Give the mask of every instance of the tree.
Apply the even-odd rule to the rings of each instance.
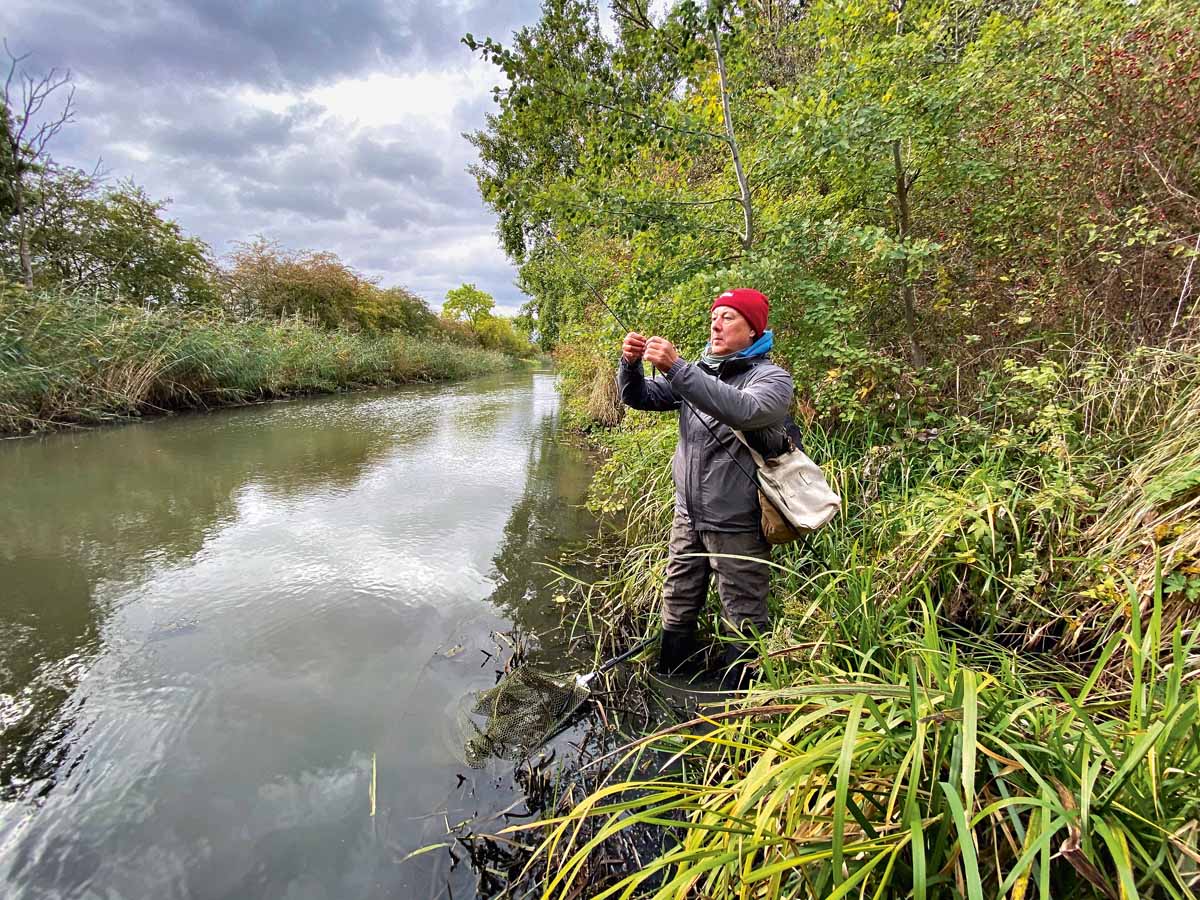
[[[275,242],[260,237],[251,242],[240,244],[232,259],[232,266],[225,274],[228,307],[242,315],[301,316],[315,321],[326,328],[358,324],[357,310],[361,301],[376,287],[330,252],[288,251]]]
[[[473,170],[483,197],[498,213],[501,239],[513,262],[545,268],[545,248],[558,248],[584,233],[621,237],[627,242],[654,235],[659,257],[671,255],[665,243],[694,243],[697,233],[708,237],[703,255],[717,264],[752,254],[759,233],[750,168],[737,135],[745,130],[749,107],[731,87],[740,72],[729,65],[730,48],[740,54],[745,13],[725,2],[685,0],[672,6],[660,23],[654,21],[642,0],[620,0],[613,5],[617,39],[608,41],[599,27],[595,4],[586,0],[554,0],[545,5],[541,22],[516,34],[510,46],[466,36],[465,42],[503,70],[509,85],[496,93],[500,111],[488,117],[486,129],[469,136],[479,150],[480,162]],[[595,291],[562,305],[559,297],[533,294],[527,312],[537,315],[536,329],[544,342],[560,332],[562,323],[546,317],[567,306],[592,304]],[[657,293],[671,285],[664,272],[641,289]],[[697,192],[689,170],[706,171],[703,189]],[[737,209],[740,228],[730,221],[730,209]],[[778,17],[773,5],[761,14]],[[622,300],[609,296],[610,306]]]
[[[8,151],[11,145],[11,117],[6,104],[0,107],[0,223],[7,223],[16,213],[15,197],[12,188],[15,178],[16,169],[11,155]]]
[[[185,237],[179,225],[162,215],[167,203],[152,200],[143,189],[129,181],[98,191],[91,176],[77,170],[64,168],[43,179],[33,217],[30,243],[33,257],[39,261],[40,279],[68,289],[82,289],[147,306],[180,304],[197,307],[210,305],[216,300],[215,272],[207,246],[196,238]]]
[[[494,306],[494,299],[487,293],[478,289],[474,284],[464,284],[457,288],[448,291],[443,306],[443,315],[453,320],[465,320],[478,330],[484,320],[491,317]]]
[[[376,288],[372,285],[364,289],[354,310],[360,327],[371,332],[402,331],[407,334],[418,336],[428,334],[436,327],[437,318],[424,300],[404,287]]]
[[[165,216],[166,202],[151,199],[142,188],[128,181],[105,187],[93,174],[46,160],[24,194],[24,231],[15,216],[0,220],[0,269],[24,280],[22,241],[33,273],[33,287],[84,290],[94,296],[151,306],[169,304],[207,306],[216,300],[215,270],[204,242],[184,235],[179,225]]]
[[[462,41],[503,70],[510,85],[493,93],[500,106],[500,113],[487,116],[485,129],[466,136],[479,150],[479,164],[470,167],[484,199],[498,214],[498,232],[506,252],[515,260],[523,256],[531,243],[536,243],[542,228],[552,222],[555,188],[576,174],[589,136],[596,124],[589,118],[596,110],[578,101],[581,87],[592,84],[609,70],[607,46],[600,31],[597,9],[594,0],[547,0],[540,22],[515,33],[511,50],[502,47],[490,38],[478,42],[470,33]]]
[[[0,216],[0,271],[22,283],[26,283],[24,261],[28,259],[35,284],[54,284],[61,281],[63,268],[70,268],[70,262],[63,260],[64,265],[47,269],[43,264],[51,255],[46,240],[51,234],[56,236],[48,242],[57,247],[65,240],[74,242],[82,229],[78,206],[97,191],[96,179],[81,171],[70,167],[59,168],[48,161],[43,167],[37,179],[32,181],[22,193],[23,219],[17,217],[14,203],[8,207],[8,215]]]
[[[763,3],[680,0],[651,15],[644,0],[611,0],[615,30],[599,28],[589,0],[547,0],[541,20],[503,43],[467,40],[506,76],[493,113],[475,136],[479,191],[499,215],[501,236],[528,300],[522,312],[540,343],[592,361],[610,352],[618,329],[600,301],[638,331],[668,335],[688,354],[702,349],[705,305],[725,286],[749,283],[771,296],[776,358],[789,366],[816,409],[856,415],[873,403],[909,416],[912,398],[948,371],[969,370],[992,349],[1081,322],[1112,324],[1129,336],[1187,326],[1199,283],[1197,178],[1200,38],[1192,22],[1173,4],[1118,4],[1097,0],[1063,6],[972,0],[782,0]]]
[[[16,219],[21,274],[27,289],[34,285],[30,238],[30,218],[27,202],[30,178],[48,163],[48,145],[63,127],[72,120],[74,91],[69,73],[61,73],[52,68],[42,78],[34,77],[23,70],[22,63],[28,57],[13,54],[5,41],[4,47],[9,59],[9,68],[0,97],[0,137],[5,142],[0,151],[5,158],[0,173],[6,180],[6,201],[11,204]],[[40,120],[41,112],[47,101],[62,88],[67,88],[66,99],[59,114]]]
[[[532,347],[528,339],[520,334],[514,326],[513,320],[504,317],[485,315],[474,328],[480,344],[485,348],[517,355],[524,355],[531,351]]]

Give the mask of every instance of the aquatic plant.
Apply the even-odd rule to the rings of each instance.
[[[751,692],[719,710],[637,740],[626,751],[626,760],[656,750],[666,761],[657,775],[609,783],[537,827],[546,831],[538,852],[552,858],[543,896],[574,896],[589,879],[593,859],[618,832],[651,824],[669,830],[669,844],[661,854],[586,892],[587,896],[719,897],[962,896],[1188,896],[1200,883],[1197,829],[1200,693],[1193,678],[1196,637],[1178,624],[1166,637],[1172,652],[1161,657],[1162,583],[1147,620],[1135,615],[1130,632],[1114,635],[1090,667],[1074,673],[981,642],[958,644],[939,630],[932,602],[918,604],[919,617],[891,616],[889,642],[863,651],[829,627],[817,638],[839,647],[838,660],[813,663],[813,642],[775,651],[764,664],[765,679]],[[1130,650],[1133,681],[1121,687],[1105,687],[1107,668],[1119,646]],[[862,604],[850,617],[874,616],[874,604]],[[598,820],[584,833],[584,820]]]

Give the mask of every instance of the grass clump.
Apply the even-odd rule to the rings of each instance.
[[[655,823],[672,830],[663,853],[589,896],[717,897],[952,896],[1186,896],[1199,885],[1195,823],[1200,749],[1196,726],[1200,693],[1184,677],[1194,659],[1196,638],[1177,625],[1170,635],[1171,653],[1160,659],[1161,602],[1130,634],[1114,637],[1089,671],[1041,671],[983,644],[963,652],[939,630],[931,602],[919,604],[920,618],[895,617],[888,642],[864,652],[831,630],[823,636],[839,648],[818,666],[794,664],[788,651],[765,662],[766,677],[755,690],[723,710],[636,742],[628,758],[655,750],[671,762],[657,776],[610,783],[576,804],[570,814],[546,821],[541,852],[556,859],[543,895],[569,897],[588,878],[589,862],[618,831]],[[1100,687],[1115,648],[1130,639],[1138,683],[1132,690]],[[584,841],[575,838],[584,819],[597,819]]]
[[[399,332],[372,335],[342,330],[325,330],[299,320],[235,319],[222,314],[172,307],[149,310],[70,294],[10,292],[0,295],[0,432],[21,433],[74,424],[93,424],[181,409],[200,409],[310,393],[467,377],[506,370],[521,364],[512,356],[435,337],[418,339]]]

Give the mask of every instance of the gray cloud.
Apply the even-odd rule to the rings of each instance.
[[[437,7],[414,3],[409,10],[384,3],[333,4],[316,0],[279,0],[267,3],[247,3],[240,0],[155,0],[114,4],[64,1],[48,3],[19,3],[6,17],[6,30],[51,65],[68,66],[108,82],[125,83],[186,76],[198,84],[253,83],[268,86],[314,83],[335,75],[353,73],[425,51],[418,36],[425,32],[419,21],[428,11],[437,19]]]
[[[228,103],[212,103],[203,110],[194,100],[190,105],[192,115],[187,118],[169,118],[149,131],[155,146],[170,156],[239,162],[256,155],[281,152],[304,137],[303,131],[310,129],[319,110],[310,105],[298,105],[284,113],[261,110],[237,113],[227,117]]]
[[[353,150],[353,161],[359,173],[366,177],[379,178],[386,181],[421,182],[442,176],[443,170],[439,155],[433,148],[425,148],[398,140],[381,142],[368,136],[360,138]]]
[[[238,195],[242,205],[257,210],[294,212],[326,220],[340,220],[346,217],[347,211],[330,191],[299,184],[295,185],[271,185],[247,188]]]
[[[423,220],[428,213],[428,207],[414,198],[399,196],[393,199],[372,203],[366,207],[365,214],[368,221],[379,229],[392,232],[414,229],[416,223]]]
[[[238,241],[260,233],[294,248],[330,250],[383,284],[404,283],[437,305],[450,287],[473,280],[509,309],[522,303],[513,270],[496,248],[493,217],[482,204],[465,169],[475,152],[459,134],[480,127],[492,100],[486,87],[451,98],[434,127],[396,115],[388,125],[361,124],[304,96],[344,78],[409,77],[451,72],[472,63],[459,39],[466,31],[501,38],[537,17],[539,3],[433,2],[331,4],[317,0],[257,3],[171,0],[86,3],[81,0],[11,0],[0,7],[0,31],[16,52],[32,52],[28,64],[35,69],[70,68],[77,84],[76,120],[50,148],[58,160],[90,169],[99,160],[111,178],[132,178],[156,197],[173,199],[168,214],[223,255]],[[400,94],[393,100],[398,115],[411,99]]]

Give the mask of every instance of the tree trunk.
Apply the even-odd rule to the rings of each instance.
[[[910,348],[911,362],[918,368],[923,367],[926,361],[917,339],[916,303],[915,288],[910,277],[907,258],[901,258],[897,263],[896,276],[902,303]],[[911,232],[911,216],[908,191],[912,183],[904,169],[901,153],[900,141],[895,139],[892,143],[893,157],[896,175],[896,202],[898,239],[902,244]]]
[[[752,202],[748,182],[742,166],[738,145],[734,131],[729,101],[725,67],[719,36],[719,26],[714,24],[713,31],[715,52],[727,142],[729,146],[739,187],[740,197],[744,218],[744,231],[741,242],[744,249],[750,250],[754,239]]]

